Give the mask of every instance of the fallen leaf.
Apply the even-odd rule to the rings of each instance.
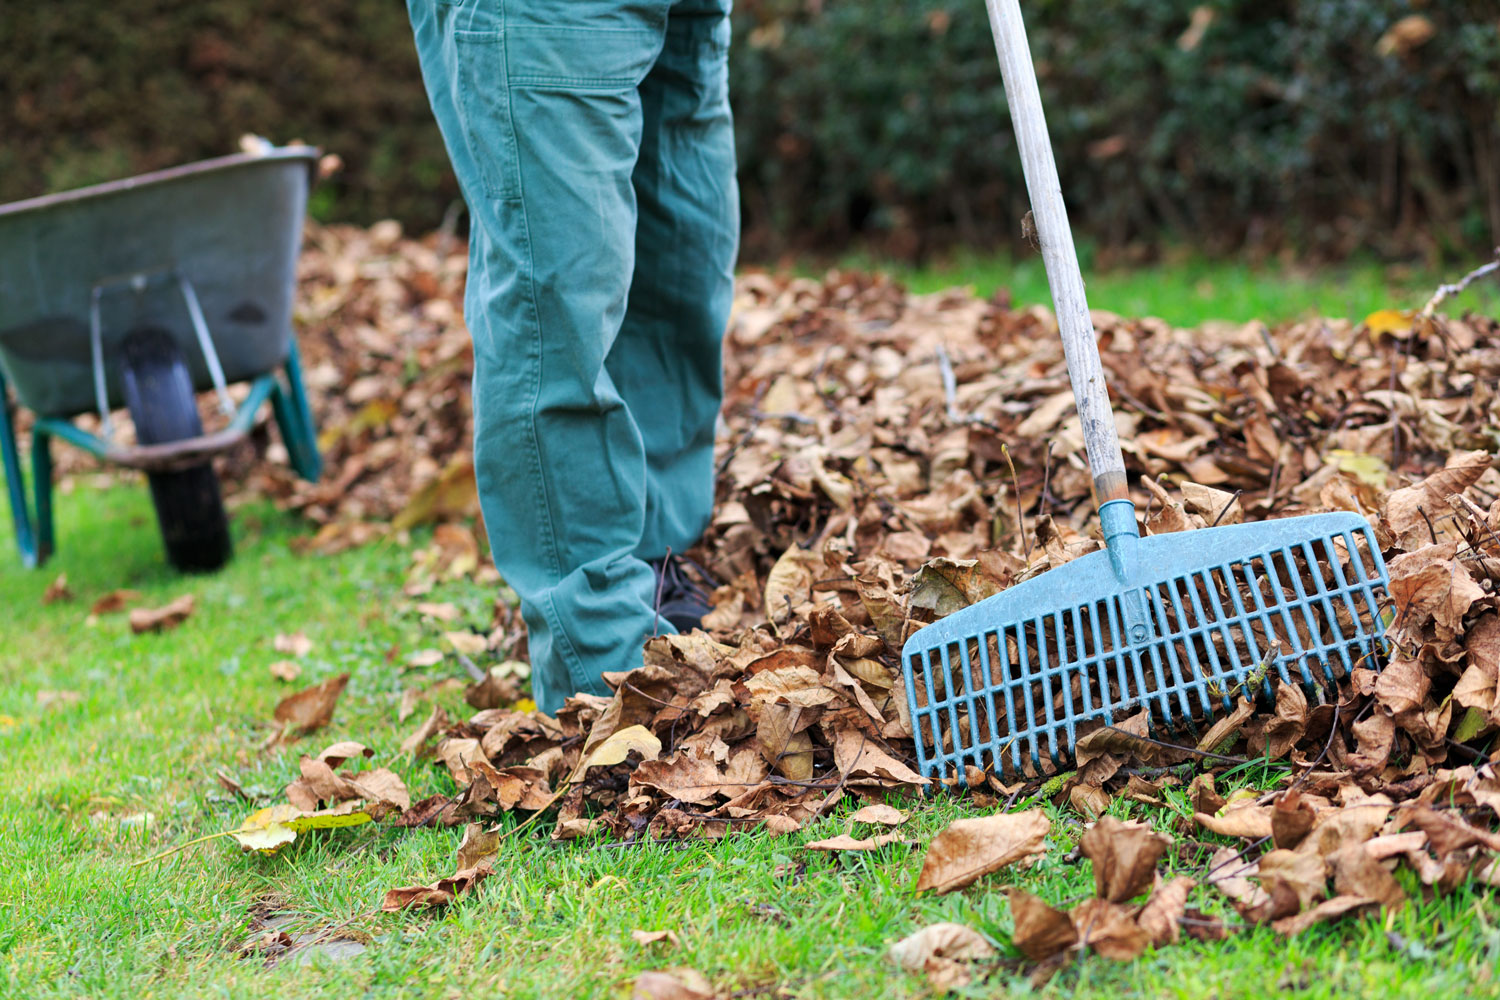
[[[1077,942],[1077,930],[1067,913],[1052,907],[1036,896],[1021,889],[1011,888],[1008,892],[1014,927],[1012,938],[1014,944],[1029,958],[1039,962],[1072,947]]]
[[[268,670],[275,679],[289,683],[296,680],[301,672],[301,666],[293,660],[280,660],[272,663],[268,666]]]
[[[1317,924],[1371,908],[1379,905],[1376,900],[1358,896],[1336,896],[1298,914],[1273,921],[1272,926],[1277,932],[1287,936],[1293,936]]]
[[[823,562],[816,554],[797,545],[793,545],[783,553],[771,570],[767,577],[763,598],[763,604],[766,616],[775,625],[788,620],[795,608],[807,601],[810,596],[815,571]]]
[[[1043,810],[1033,809],[1025,812],[956,820],[934,838],[929,846],[916,886],[917,891],[929,890],[944,893],[967,886],[987,874],[1046,851],[1044,840],[1052,825]]]
[[[908,818],[908,814],[885,803],[875,803],[863,807],[849,816],[850,823],[866,823],[890,826],[898,826],[906,822]]]
[[[450,602],[435,603],[431,602],[418,602],[415,607],[419,614],[445,622],[452,622],[460,618],[460,612],[456,605]]]
[[[459,870],[452,876],[440,879],[430,885],[395,888],[386,891],[381,907],[382,912],[395,912],[417,906],[436,908],[448,906],[460,895],[473,889],[494,872],[488,865],[481,864],[477,867]]]
[[[442,636],[454,649],[465,656],[476,657],[483,655],[488,649],[486,636],[467,631],[445,631]]]
[[[273,717],[288,730],[305,734],[327,725],[331,720],[335,706],[349,679],[349,674],[343,673],[320,684],[309,687],[283,698],[275,707]]]
[[[1079,840],[1080,852],[1092,861],[1097,896],[1115,902],[1126,902],[1152,887],[1157,863],[1170,844],[1169,838],[1155,832],[1145,823],[1124,822],[1110,816],[1102,816]]]
[[[1088,947],[1102,957],[1116,961],[1131,961],[1140,955],[1150,943],[1149,935],[1132,919],[1130,910],[1116,903],[1097,897],[1084,901],[1069,914],[1078,936],[1078,947]]]
[[[409,736],[400,744],[400,752],[408,754],[415,754],[422,750],[426,743],[448,723],[448,717],[446,712],[441,706],[434,706],[431,712],[424,722]]]
[[[957,560],[946,558],[939,558],[924,564],[913,578],[911,586],[910,607],[932,611],[938,619],[997,593],[999,588],[983,571],[976,560]]]
[[[37,706],[43,710],[65,707],[77,704],[81,701],[82,697],[79,692],[68,690],[53,690],[43,689],[36,692],[35,698]]]
[[[299,630],[290,634],[279,633],[274,637],[273,646],[277,652],[294,657],[301,657],[307,655],[313,645],[311,640],[303,631]]]
[[[332,809],[308,812],[287,804],[281,804],[258,810],[245,819],[237,829],[228,832],[245,849],[270,853],[293,841],[298,834],[315,829],[332,829],[371,823],[372,817],[366,812],[349,809]]]
[[[466,824],[461,842],[457,850],[456,866],[458,870],[474,869],[482,865],[492,868],[496,860],[501,837],[498,831],[486,831],[480,823]]]
[[[430,648],[415,651],[406,659],[406,666],[410,668],[428,668],[443,662],[444,654],[439,650]]]
[[[615,765],[625,761],[631,752],[638,753],[643,760],[656,760],[662,750],[661,741],[643,726],[635,725],[615,732],[594,748],[589,757],[579,763],[572,780],[576,780],[590,767]]]
[[[669,930],[648,931],[637,929],[631,932],[631,938],[643,947],[665,942],[676,948],[680,943],[678,937],[673,931]]]
[[[123,610],[130,604],[140,599],[143,595],[138,591],[127,589],[117,589],[106,594],[96,600],[91,607],[90,614],[99,615],[117,612]]]
[[[674,967],[666,969],[641,973],[634,981],[632,996],[633,1000],[713,1000],[713,991],[705,977],[694,969],[683,967]]]
[[[163,607],[153,609],[139,608],[131,610],[129,614],[129,624],[133,633],[159,632],[176,628],[195,611],[195,597],[186,593]]]
[[[1158,884],[1137,917],[1137,922],[1155,946],[1160,947],[1177,941],[1180,935],[1180,923],[1185,913],[1187,896],[1198,883],[1191,877],[1177,877],[1163,884]]]
[[[923,971],[931,959],[940,958],[962,961],[982,961],[996,956],[996,950],[985,937],[967,926],[949,922],[944,922],[927,926],[891,945],[887,953],[892,961],[904,969],[915,972]]]
[[[811,850],[830,852],[863,852],[872,851],[888,844],[899,842],[904,839],[904,835],[897,831],[892,831],[887,833],[864,839],[857,839],[848,834],[842,834],[831,838],[807,843],[805,847]]]
[[[60,573],[48,586],[45,590],[42,599],[43,605],[49,605],[56,602],[73,600],[73,595],[68,586],[66,573]]]
[[[1249,839],[1259,839],[1273,836],[1272,807],[1256,805],[1253,799],[1227,805],[1221,813],[1216,815],[1196,813],[1194,819],[1202,827],[1218,834]]]

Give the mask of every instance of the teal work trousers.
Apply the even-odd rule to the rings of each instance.
[[[654,614],[656,578],[647,561],[693,545],[708,524],[713,498],[713,433],[722,394],[721,344],[730,306],[738,227],[735,157],[727,88],[730,0],[407,0],[424,81],[472,220],[465,314],[474,345],[474,452],[481,504],[496,566],[519,596],[528,631],[534,694],[542,710],[555,711],[574,692],[608,693],[600,674],[639,666],[644,638],[673,628]]]

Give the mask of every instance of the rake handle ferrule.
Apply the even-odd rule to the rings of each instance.
[[[1047,274],[1097,497],[1099,505],[1127,498],[1125,467],[1085,294],[1084,284],[1072,238],[1018,0],[986,0],[1006,95],[1021,157],[1035,226]]]

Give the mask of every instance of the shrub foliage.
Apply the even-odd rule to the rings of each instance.
[[[1026,12],[1064,182],[1080,233],[1105,246],[1145,246],[1169,236],[1212,248],[1254,247],[1324,253],[1478,250],[1500,241],[1500,14],[1489,0],[1025,0]],[[8,10],[0,25],[9,59],[0,81],[0,201],[228,151],[243,132],[310,140],[340,154],[348,166],[315,206],[322,216],[367,221],[389,214],[420,228],[436,224],[458,195],[423,93],[402,5],[388,0],[201,0],[192,4],[152,0],[57,0]],[[1016,242],[1025,201],[982,2],[972,0],[739,0],[732,67],[748,250],[761,253],[862,239],[910,256],[954,241],[983,246]]]

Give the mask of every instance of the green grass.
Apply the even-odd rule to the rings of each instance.
[[[1379,308],[1414,309],[1422,307],[1440,284],[1456,281],[1469,267],[1442,271],[1361,261],[1322,267],[1252,264],[1187,256],[1143,268],[1095,271],[1086,258],[1082,264],[1090,306],[1126,316],[1156,316],[1178,325],[1191,326],[1211,320],[1275,322],[1318,315],[1361,319]],[[842,261],[844,266],[887,271],[918,294],[954,287],[968,287],[984,297],[1008,287],[1016,304],[1052,304],[1041,257],[1034,254],[1018,258],[962,252],[918,269],[857,254]],[[1461,296],[1448,300],[1442,308],[1452,314],[1469,309],[1490,315],[1500,314],[1500,282],[1489,276],[1474,283]]]
[[[868,856],[827,857],[799,845],[844,830],[842,815],[785,838],[752,833],[709,844],[617,846],[596,841],[558,845],[530,834],[507,842],[493,878],[442,914],[376,914],[384,889],[451,875],[458,831],[367,826],[305,836],[276,856],[245,856],[229,841],[210,841],[141,868],[131,863],[191,838],[233,827],[249,811],[216,784],[216,769],[273,794],[295,775],[297,755],[347,737],[376,748],[373,764],[395,767],[416,797],[453,789],[445,772],[401,759],[395,747],[416,722],[394,720],[401,689],[441,675],[401,673],[405,653],[430,642],[400,591],[409,553],[398,545],[301,558],[288,547],[305,526],[260,504],[236,514],[237,557],[217,576],[179,577],[164,568],[145,489],[129,485],[59,496],[60,556],[43,572],[20,570],[7,529],[0,533],[0,997],[616,997],[641,970],[679,964],[697,967],[722,991],[769,997],[829,998],[925,995],[924,979],[901,973],[883,957],[888,944],[934,920],[967,922],[1005,947],[1011,924],[1004,889],[1018,883],[1058,904],[1091,891],[1090,865],[1067,858],[1081,828],[1077,816],[1057,811],[1051,852],[1031,872],[998,874],[950,897],[918,897],[911,892],[926,840],[955,817],[981,812],[967,801],[912,802],[911,845],[890,845]],[[1185,942],[1124,965],[1088,957],[1060,973],[1041,993],[1056,996],[1496,995],[1500,910],[1487,890],[1465,890],[1393,914],[1318,929],[1287,943],[1263,927],[1215,944]],[[314,639],[302,680],[353,674],[331,727],[291,749],[260,752],[273,704],[286,689],[268,676],[274,633],[299,629]],[[274,966],[237,954],[258,903],[296,914],[284,929],[294,934],[343,924],[369,944],[362,953],[340,962],[320,953]],[[117,586],[137,588],[151,605],[191,591],[200,605],[176,632],[134,637],[118,614],[85,625],[88,604]],[[488,619],[489,592],[453,582],[430,598],[455,601],[477,625]],[[995,997],[1029,990],[1026,980],[1000,971],[962,995]],[[642,947],[630,939],[632,929],[674,929],[681,947]],[[42,606],[43,591],[58,571],[66,571],[75,600]],[[1172,866],[1191,874],[1206,861],[1203,850],[1183,850]],[[77,703],[42,705],[40,691],[76,691]],[[800,879],[776,875],[788,861],[806,864]],[[145,828],[119,821],[144,811],[155,816]],[[1205,890],[1202,905],[1233,917]],[[1122,816],[1143,807],[1120,802]]]

